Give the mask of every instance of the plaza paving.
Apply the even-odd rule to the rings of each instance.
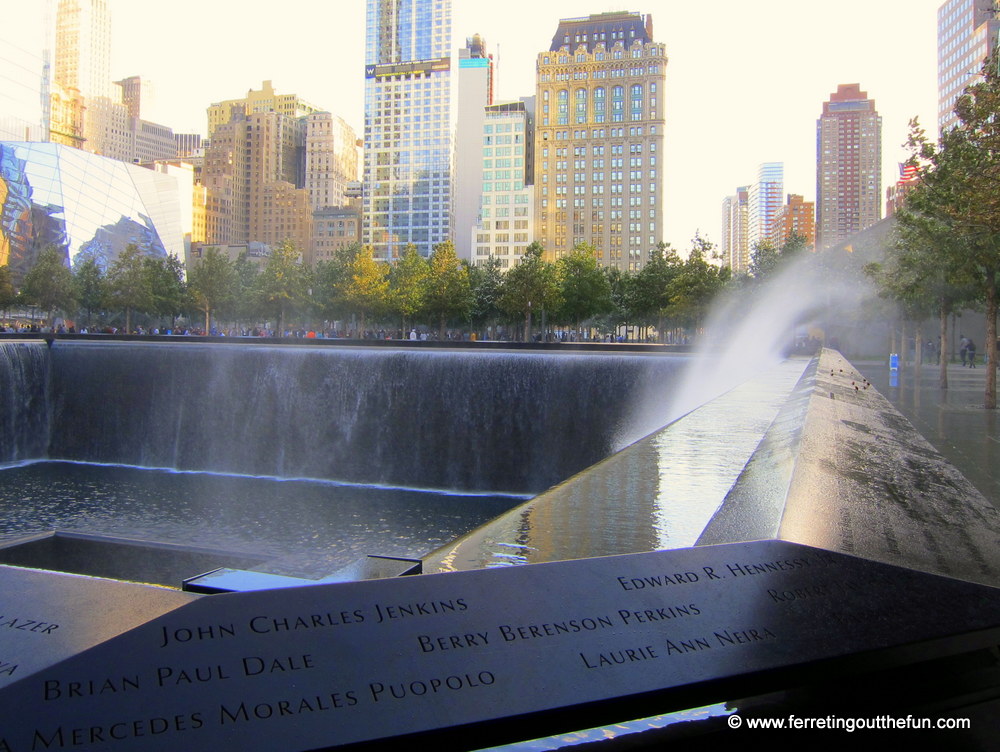
[[[949,389],[939,389],[939,369],[937,365],[925,365],[918,368],[911,364],[901,370],[893,386],[887,365],[881,362],[853,361],[855,365],[866,378],[909,419],[920,433],[953,464],[996,506],[1000,505],[1000,411],[983,409],[985,384],[987,369],[980,363],[976,369],[965,368],[958,364],[950,364],[948,368]]]

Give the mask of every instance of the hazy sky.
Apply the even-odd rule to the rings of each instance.
[[[739,185],[751,182],[761,161],[782,161],[785,165],[785,191],[815,200],[815,125],[823,103],[840,83],[861,83],[883,118],[883,188],[895,181],[910,118],[917,115],[932,134],[936,115],[936,11],[942,0],[840,0],[820,4],[794,0],[645,0],[645,4],[603,0],[588,4],[573,0],[507,0],[497,3],[474,0],[453,0],[453,44],[478,31],[499,59],[498,96],[504,100],[534,93],[534,58],[548,46],[560,18],[621,9],[653,14],[655,40],[666,43],[665,239],[685,250],[696,230],[719,242],[721,201]],[[240,97],[270,78],[280,93],[294,93],[345,118],[362,135],[363,118],[364,0],[173,0],[168,4],[138,0],[110,0],[114,26],[112,74],[117,78],[138,74],[155,82],[159,120],[179,132],[205,132],[205,109],[211,102]]]

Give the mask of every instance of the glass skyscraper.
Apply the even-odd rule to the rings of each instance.
[[[938,9],[938,93],[939,97],[938,118],[939,135],[952,127],[959,121],[954,112],[956,101],[970,83],[974,83],[984,61],[995,49],[1000,28],[1000,21],[995,17],[994,0],[947,0]]]
[[[388,260],[401,256],[406,245],[413,243],[423,255],[429,255],[435,244],[451,239],[453,70],[451,36],[451,0],[367,0],[366,22],[363,241],[374,248],[376,258]]]
[[[767,162],[759,165],[757,179],[749,188],[747,202],[747,246],[751,254],[756,245],[767,240],[769,236],[770,226],[782,205],[783,197],[783,162]]]

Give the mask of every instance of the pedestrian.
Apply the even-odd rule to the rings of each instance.
[[[960,337],[960,351],[961,363],[964,368],[967,362],[967,356],[968,348],[970,340],[963,334]]]
[[[969,338],[967,346],[967,355],[968,363],[970,368],[976,368],[975,363],[976,347],[974,342]]]

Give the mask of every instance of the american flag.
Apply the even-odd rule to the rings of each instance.
[[[899,163],[900,178],[899,182],[904,183],[909,183],[919,178],[919,166],[915,164],[905,163]]]

